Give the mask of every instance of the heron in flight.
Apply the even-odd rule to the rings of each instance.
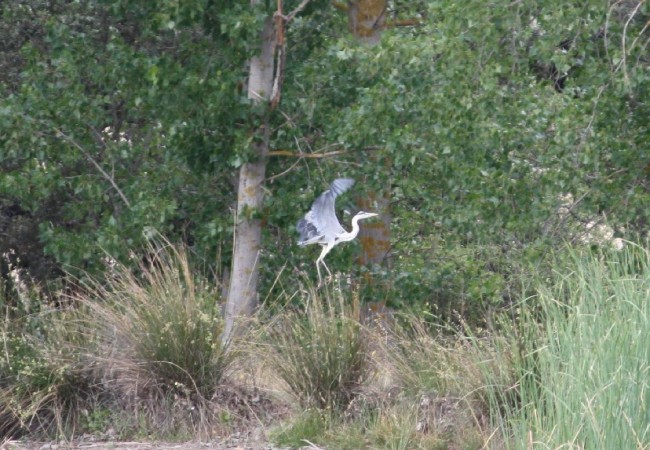
[[[329,189],[323,192],[314,202],[310,210],[297,224],[296,228],[300,235],[298,245],[303,246],[311,244],[320,244],[323,248],[321,253],[316,262],[319,281],[319,286],[322,282],[320,263],[326,270],[331,278],[332,274],[323,259],[336,244],[353,240],[359,234],[359,220],[373,217],[379,215],[375,213],[360,211],[352,218],[352,230],[348,232],[342,227],[337,218],[335,210],[335,201],[336,197],[350,189],[354,183],[354,179],[344,178],[333,180]]]

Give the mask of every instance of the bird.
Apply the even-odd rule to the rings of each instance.
[[[339,243],[353,240],[359,233],[359,221],[379,215],[377,213],[360,211],[351,219],[352,228],[349,233],[342,227],[337,218],[335,210],[335,198],[353,187],[355,180],[348,178],[340,178],[334,180],[326,191],[321,194],[313,203],[309,212],[297,222],[296,229],[300,235],[297,245],[302,246],[313,244],[319,244],[323,247],[320,255],[316,261],[316,265],[320,286],[322,282],[320,267],[321,263],[331,278],[332,274],[324,261],[325,256]]]

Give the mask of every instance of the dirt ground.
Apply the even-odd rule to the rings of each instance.
[[[211,449],[220,450],[288,450],[260,442],[234,442],[232,438],[225,441],[172,443],[156,442],[90,442],[86,441],[70,442],[29,442],[11,441],[0,443],[0,450],[79,450],[83,449],[94,450],[207,450]],[[308,446],[303,449],[312,449],[316,450],[319,447]]]
[[[237,383],[226,384],[216,392],[213,400],[215,404],[225,408],[230,414],[235,422],[224,431],[225,437],[213,437],[207,441],[201,441],[199,437],[192,441],[182,442],[147,441],[145,436],[142,441],[120,441],[115,438],[115,432],[110,429],[97,435],[87,434],[80,435],[71,440],[51,441],[36,441],[23,438],[3,440],[0,435],[0,450],[70,450],[74,449],[103,450],[225,450],[289,450],[270,444],[267,434],[269,424],[276,423],[289,416],[290,408],[287,401],[282,399],[277,395],[271,395],[267,392]],[[319,449],[315,446],[310,446],[306,443],[305,449]]]

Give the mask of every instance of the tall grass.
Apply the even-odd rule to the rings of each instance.
[[[87,358],[93,343],[86,333],[82,316],[77,310],[64,307],[48,300],[39,287],[24,269],[14,266],[7,256],[3,255],[9,270],[9,280],[0,280],[0,436],[15,436],[29,431],[38,434],[68,434],[81,425],[83,411],[93,407],[101,395],[91,361]]]
[[[88,353],[93,344],[86,334],[79,314],[75,311],[61,310],[43,305],[41,310],[26,317],[15,318],[10,324],[6,318],[3,326],[1,342],[3,353],[0,363],[0,434],[11,436],[29,431],[38,434],[68,435],[81,426],[84,411],[94,407],[102,393]]]
[[[574,253],[568,263],[557,267],[557,273],[550,282],[540,282],[539,295],[521,304],[516,323],[505,324],[501,350],[502,363],[510,366],[517,384],[510,387],[494,382],[490,390],[494,417],[500,419],[507,441],[515,448],[620,449],[646,449],[650,447],[650,253],[641,247],[628,245],[624,251],[582,254]]]
[[[221,408],[210,401],[223,385],[224,379],[238,353],[227,343],[222,343],[223,321],[220,314],[216,289],[191,267],[187,250],[182,246],[171,245],[162,238],[147,248],[138,272],[118,263],[109,270],[104,279],[80,284],[73,295],[51,304],[36,295],[30,301],[31,308],[4,306],[0,325],[0,433],[11,435],[24,432],[67,436],[111,426],[124,435],[151,433],[167,438],[196,435],[197,431],[210,433],[221,417]],[[28,304],[18,296],[16,305]]]
[[[403,315],[401,320],[394,324],[389,331],[388,338],[385,342],[386,359],[392,372],[393,381],[408,393],[413,395],[433,393],[443,395],[458,394],[461,368],[464,363],[462,359],[466,352],[458,346],[463,344],[451,335],[451,330],[444,330],[427,322],[425,318],[409,315]]]
[[[327,285],[320,290],[308,289],[302,291],[303,307],[276,313],[266,333],[263,348],[272,369],[284,382],[288,390],[304,409],[289,425],[284,425],[273,434],[276,444],[299,447],[314,443],[325,448],[356,449],[360,448],[415,449],[478,448],[488,439],[488,432],[482,428],[480,415],[470,399],[465,400],[463,389],[472,388],[479,383],[475,380],[460,379],[465,375],[464,366],[470,362],[470,350],[463,341],[457,343],[421,318],[409,314],[380,326],[366,323],[355,292],[348,292]]]
[[[221,317],[216,290],[191,267],[186,249],[163,241],[150,246],[137,274],[128,268],[118,264],[113,270],[106,283],[95,282],[79,299],[92,313],[91,326],[96,327],[105,349],[98,359],[107,377],[114,376],[112,382],[122,386],[126,395],[139,396],[148,389],[185,395],[195,399],[208,398],[218,388],[237,353],[221,342],[224,325]]]
[[[382,346],[381,363],[389,366],[383,371],[388,373],[393,393],[397,387],[397,395],[391,395],[392,400],[382,405],[375,422],[369,429],[369,434],[380,438],[381,448],[486,448],[489,442],[495,443],[492,426],[486,421],[488,405],[479,394],[483,389],[486,371],[492,379],[508,379],[508,373],[500,374],[495,363],[489,368],[479,366],[495,354],[494,348],[479,340],[469,338],[455,325],[442,325],[429,317],[405,313],[390,328]]]
[[[435,448],[650,449],[650,252],[630,244],[623,252],[574,253],[569,260],[558,260],[554,277],[538,281],[535,296],[523,300],[499,320],[497,329],[473,335],[468,330],[440,333],[419,317],[403,316],[379,333],[362,324],[358,293],[327,284],[323,289],[303,288],[297,294],[300,305],[276,312],[259,331],[262,341],[255,344],[249,363],[264,360],[306,411],[293,425],[278,432],[278,440],[296,446],[311,442],[331,444],[331,448]],[[216,290],[191,268],[186,249],[163,242],[151,246],[137,273],[117,264],[103,281],[87,284],[65,308],[46,305],[7,315],[0,321],[0,432],[41,431],[73,434],[93,426],[99,429],[121,415],[130,427],[139,426],[162,437],[189,437],[216,425],[221,418],[215,396],[240,353],[222,342],[223,323],[218,310]],[[492,433],[496,424],[503,433]]]
[[[346,408],[353,399],[358,394],[363,383],[370,374],[370,350],[368,334],[359,321],[359,307],[358,296],[352,294],[350,299],[345,298],[342,291],[326,286],[327,290],[319,291],[313,288],[304,291],[303,306],[298,309],[285,311],[278,315],[269,326],[266,334],[268,362],[273,370],[286,384],[290,392],[304,406],[335,411]]]

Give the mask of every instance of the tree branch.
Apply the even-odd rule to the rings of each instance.
[[[303,0],[298,7],[295,8],[288,16],[284,17],[285,21],[288,22],[290,21],[306,7],[310,0]]]
[[[341,150],[324,153],[296,153],[289,150],[277,150],[268,152],[268,156],[284,156],[302,158],[311,158],[315,159],[331,157],[341,155],[349,152],[345,150]]]
[[[418,19],[400,19],[398,20],[394,20],[387,22],[384,26],[385,29],[390,28],[400,27],[415,26],[420,25],[423,23]]]
[[[64,133],[59,129],[55,127],[56,135],[67,141],[80,151],[97,169],[101,174],[112,186],[127,206],[127,207],[131,208],[131,204],[123,192],[116,183],[113,177],[107,173],[95,159],[78,143],[72,138]]]
[[[341,11],[347,12],[348,10],[349,9],[347,4],[343,2],[337,1],[333,1],[332,4],[335,8],[340,10]]]

